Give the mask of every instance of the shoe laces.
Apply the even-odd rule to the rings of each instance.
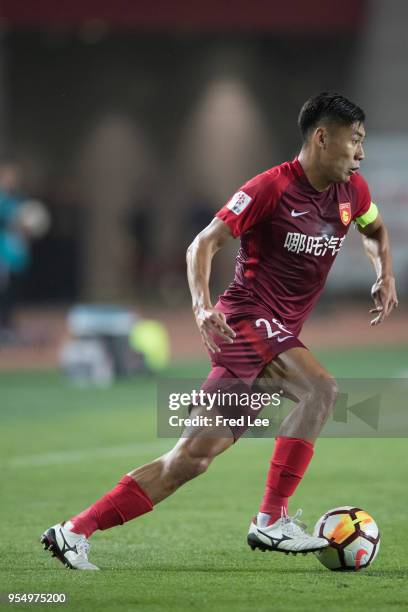
[[[90,548],[90,544],[87,539],[83,535],[76,543],[77,550],[79,555],[80,555],[87,558]]]
[[[289,516],[286,511],[282,506],[281,515],[282,531],[287,535],[291,536],[295,536],[304,535],[306,528],[306,524],[299,520],[302,514],[302,510],[298,509],[293,517]]]

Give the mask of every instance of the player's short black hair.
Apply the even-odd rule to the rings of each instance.
[[[337,92],[325,91],[314,97],[309,98],[303,105],[300,111],[298,119],[298,125],[302,135],[303,140],[306,141],[312,129],[317,126],[320,122],[325,121],[337,124],[350,125],[356,122],[364,122],[365,118],[365,113],[361,108]]]

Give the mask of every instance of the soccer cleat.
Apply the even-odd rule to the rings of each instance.
[[[305,532],[306,526],[298,520],[302,513],[299,509],[293,517],[289,517],[282,508],[282,514],[280,519],[270,525],[262,526],[257,524],[257,517],[253,520],[250,526],[247,541],[249,545],[253,550],[257,548],[263,551],[267,550],[294,554],[316,552],[330,545],[327,539],[310,535]]]
[[[68,569],[89,570],[99,570],[99,568],[88,561],[88,553],[90,548],[90,544],[84,535],[77,534],[65,528],[63,524],[57,524],[50,528],[41,536],[40,541],[44,545],[44,549],[52,552],[52,556],[58,558]]]

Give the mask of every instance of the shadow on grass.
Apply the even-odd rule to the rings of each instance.
[[[313,569],[309,568],[274,568],[273,566],[257,568],[216,567],[218,568],[186,566],[151,566],[139,567],[134,567],[100,568],[106,571],[123,572],[136,570],[147,573],[157,572],[158,573],[187,573],[192,574],[196,573],[211,574],[240,574],[295,575],[309,577],[312,575],[318,576],[323,579],[331,580],[335,577],[357,576],[368,578],[393,579],[407,580],[408,576],[408,569],[398,570],[383,570],[379,571],[371,570],[363,570],[359,572],[345,571],[330,571],[318,567]]]
[[[139,566],[129,565],[125,567],[106,567],[100,566],[102,574],[107,572],[122,573],[138,571],[147,574],[151,574],[155,573],[162,574],[176,573],[185,574],[215,574],[250,575],[290,575],[308,578],[315,576],[326,581],[333,581],[333,578],[343,578],[357,576],[360,578],[372,579],[403,580],[408,580],[408,568],[399,570],[393,569],[375,570],[369,569],[358,572],[346,571],[329,571],[322,567],[310,568],[276,568],[268,564],[269,566],[249,568],[226,567],[190,566],[169,566],[163,565],[155,566],[149,565]],[[67,576],[65,568],[54,567],[28,568],[19,567],[19,571],[30,573],[44,573],[55,572],[55,576],[61,571]],[[96,572],[96,576],[102,575]],[[7,570],[4,566],[3,571]]]
[[[406,569],[396,570],[391,569],[385,570],[369,570],[366,572],[364,572],[364,575],[371,578],[378,578],[397,579],[401,579],[406,580],[408,577],[408,568]]]
[[[324,570],[318,569],[282,569],[283,568],[275,569],[270,567],[260,568],[246,568],[224,567],[188,567],[147,566],[143,567],[112,568],[113,571],[131,571],[136,570],[148,573],[152,572],[179,573],[187,573],[192,574],[196,573],[219,574],[266,574],[270,575],[271,573],[290,574],[303,574],[309,576],[312,574],[320,574],[324,573]]]

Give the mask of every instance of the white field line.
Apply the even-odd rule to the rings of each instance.
[[[80,449],[69,451],[59,451],[40,454],[16,456],[5,461],[3,465],[8,468],[22,468],[37,467],[75,463],[84,460],[102,458],[100,459],[137,456],[146,453],[152,453],[152,459],[155,459],[155,453],[165,452],[174,446],[174,441],[167,439],[155,440],[150,443],[143,442],[124,445]]]

